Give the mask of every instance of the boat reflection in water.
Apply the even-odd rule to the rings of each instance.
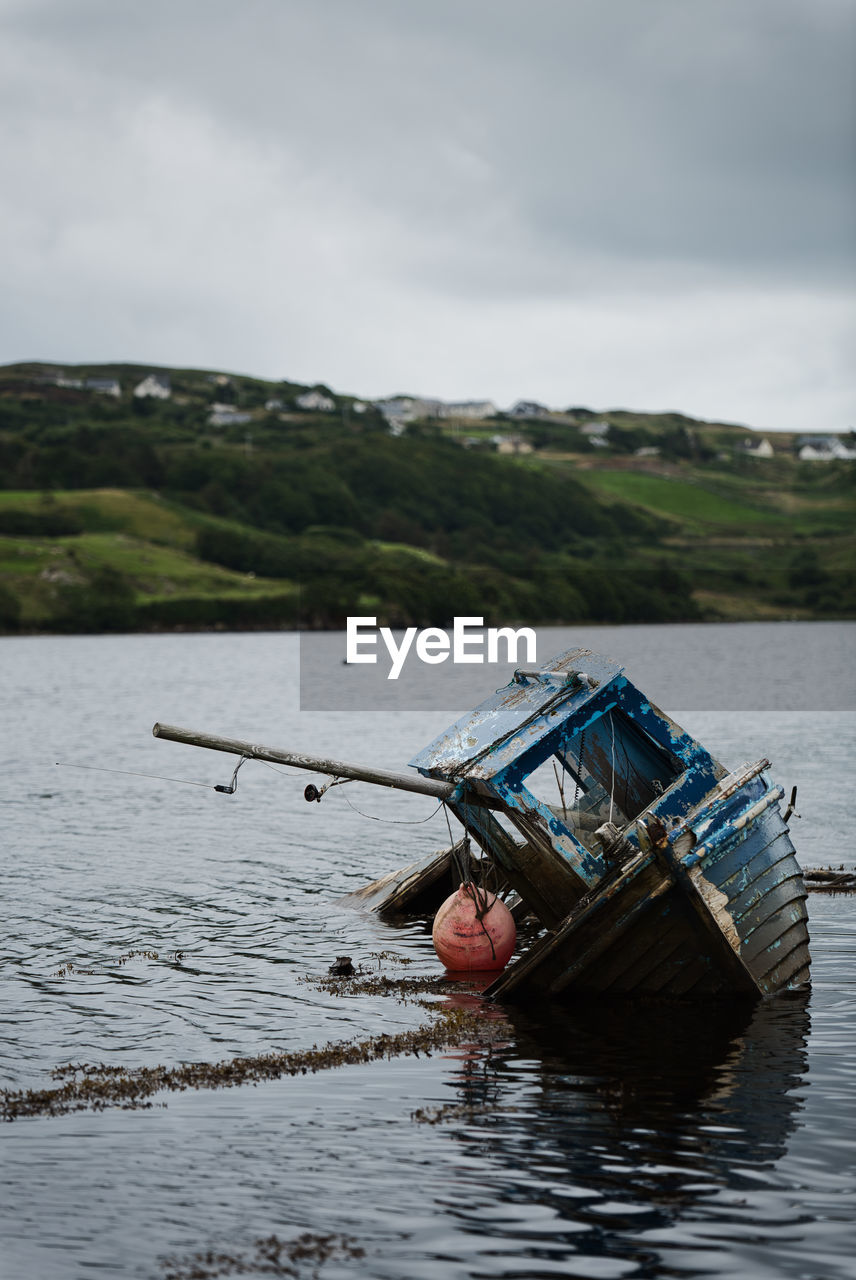
[[[803,1104],[798,1089],[807,1085],[808,994],[796,993],[772,998],[752,1008],[738,1005],[620,1007],[586,1004],[534,1010],[506,1009],[514,1031],[506,1047],[458,1049],[457,1100],[434,1118],[447,1124],[467,1154],[478,1160],[489,1146],[493,1180],[483,1206],[467,1198],[448,1209],[471,1220],[472,1231],[484,1232],[483,1210],[490,1204],[491,1227],[525,1269],[500,1272],[505,1275],[658,1276],[664,1274],[791,1274],[785,1254],[796,1219],[792,1199],[775,1174]],[[770,1271],[771,1251],[785,1251]]]

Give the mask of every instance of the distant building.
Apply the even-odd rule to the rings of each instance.
[[[468,401],[460,402],[440,403],[436,415],[444,419],[455,418],[461,418],[469,420],[483,420],[496,416],[498,411],[496,405],[489,401]]]
[[[209,425],[219,427],[233,426],[246,424],[252,420],[252,414],[246,411],[241,411],[232,405],[219,403],[215,403],[210,406],[208,421]]]
[[[442,407],[440,401],[416,397],[404,396],[397,396],[374,402],[374,406],[390,424],[394,422],[402,424],[418,419],[438,416]]]
[[[837,436],[814,435],[801,437],[795,442],[799,459],[803,461],[843,461],[856,459],[856,449],[848,446]]]
[[[171,397],[171,386],[169,376],[161,374],[149,374],[133,390],[134,397],[143,398],[148,397],[165,400]]]
[[[369,407],[367,403],[356,399],[351,402],[351,409],[354,413],[361,414],[365,413]]]
[[[391,435],[396,436],[402,435],[407,424],[418,419],[437,417],[441,406],[439,401],[407,396],[397,396],[373,402],[373,407],[379,411],[387,423]]]
[[[637,448],[634,452],[634,456],[642,458],[659,456],[661,451],[658,446],[644,446]]]
[[[741,448],[746,456],[761,458],[770,458],[774,456],[774,450],[769,440],[765,437],[758,441],[751,439],[746,439],[741,442]]]
[[[608,422],[596,421],[591,421],[582,425],[580,428],[581,433],[587,438],[592,446],[600,448],[608,447],[608,441],[607,437],[611,426]]]
[[[111,395],[117,398],[121,396],[121,385],[118,380],[107,378],[87,378],[84,382],[84,388],[98,393]]]
[[[121,396],[121,385],[116,379],[92,377],[84,379],[69,376],[58,370],[43,380],[48,383],[64,389],[88,390],[117,397]]]
[[[521,418],[537,418],[548,416],[550,411],[547,407],[537,402],[524,400],[518,400],[511,408],[508,412],[510,417]]]
[[[277,412],[283,410],[283,403],[281,399],[275,398],[271,398],[266,401],[264,407],[267,412]]]
[[[519,436],[513,435],[498,435],[493,437],[493,441],[499,454],[528,454],[533,452],[533,446],[530,442]]]
[[[295,402],[302,410],[329,412],[335,410],[335,401],[328,395],[317,389],[312,389],[296,397]]]

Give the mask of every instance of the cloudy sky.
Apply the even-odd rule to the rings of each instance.
[[[315,382],[369,397],[405,391],[451,398],[537,399],[554,406],[666,408],[765,428],[842,430],[856,423],[853,367],[856,179],[855,0],[149,0],[0,0],[0,281],[0,360],[121,360],[217,368]]]

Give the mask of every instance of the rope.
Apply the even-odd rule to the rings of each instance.
[[[553,771],[562,807],[563,817],[567,821],[567,810],[564,793],[564,782],[560,777],[555,759],[552,762]]]
[[[305,777],[306,770],[288,770],[280,768],[263,759],[256,762],[263,764],[273,771],[283,776],[292,777]]]
[[[476,908],[476,917],[490,945],[493,959],[496,960],[496,951],[492,937],[484,922],[484,918],[493,904],[489,899],[489,894],[483,886],[476,886],[471,880],[465,882],[463,886],[464,893],[470,898]]]
[[[452,833],[448,810],[445,801],[441,801],[446,822],[452,858],[459,882],[465,884],[470,878],[470,858],[469,854],[470,848],[469,836],[465,835],[463,851],[463,859],[457,849]]]
[[[485,884],[486,875],[485,866],[490,870],[490,864],[485,858],[479,859],[479,874],[481,883],[477,886],[472,879],[472,860],[470,856],[470,835],[465,835],[464,843],[463,862],[453,842],[448,811],[445,801],[440,801],[445,814],[453,861],[459,874],[462,890],[474,904],[476,917],[483,932],[488,939],[493,959],[496,959],[495,945],[483,919],[493,904],[489,900],[489,894]]]
[[[611,777],[610,800],[609,822],[612,823],[613,815],[614,794],[615,782],[615,734],[614,715],[611,710],[610,715],[611,739]]]
[[[390,825],[420,825],[432,819],[444,805],[444,801],[441,800],[436,809],[425,818],[418,820],[397,820],[368,814],[359,809],[351,802],[345,793],[344,798],[349,807],[361,817]]]
[[[580,776],[582,772],[586,729],[583,728],[580,735],[580,739],[577,757],[577,768],[575,772],[575,790],[574,795],[573,808],[576,809],[578,805],[580,786]]]

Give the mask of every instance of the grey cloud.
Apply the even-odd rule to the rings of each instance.
[[[118,9],[102,0],[41,6],[18,15],[16,29],[116,85],[117,100],[160,93],[209,114],[225,131],[267,138],[310,173],[324,172],[348,199],[384,204],[422,243],[423,270],[435,279],[446,264],[453,285],[463,264],[465,288],[496,287],[496,258],[512,259],[508,286],[547,277],[553,288],[577,285],[592,254],[623,269],[636,258],[760,273],[833,283],[853,264],[853,7],[830,0],[731,0],[689,5],[682,0],[486,2],[402,4],[395,0],[273,2],[153,4]],[[497,235],[496,255],[486,253],[485,224]]]
[[[455,367],[455,394],[495,394],[519,355],[514,343],[527,325],[526,358],[546,389],[527,388],[538,399],[589,373],[594,357],[561,367],[561,350],[588,349],[585,332],[614,338],[616,369],[638,369],[638,325],[648,325],[644,378],[628,378],[624,400],[668,381],[674,325],[698,326],[699,351],[717,351],[722,383],[737,357],[709,317],[741,308],[765,327],[758,340],[789,354],[763,360],[770,387],[808,331],[820,351],[806,380],[806,403],[824,377],[835,386],[836,413],[843,403],[845,309],[854,263],[854,6],[850,0],[439,0],[160,0],[120,6],[101,0],[0,0],[0,102],[5,120],[6,196],[0,195],[7,286],[17,313],[0,340],[32,344],[7,356],[36,355],[49,332],[58,356],[76,306],[81,359],[124,339],[124,354],[236,364],[263,372],[267,360],[295,375],[370,380],[379,392],[414,378],[429,392]],[[465,384],[459,334],[480,330],[468,351],[475,388]],[[751,401],[751,375],[743,368],[731,379]],[[781,329],[763,299],[781,299]],[[350,332],[330,316],[359,315]],[[569,385],[566,398],[601,399]]]

